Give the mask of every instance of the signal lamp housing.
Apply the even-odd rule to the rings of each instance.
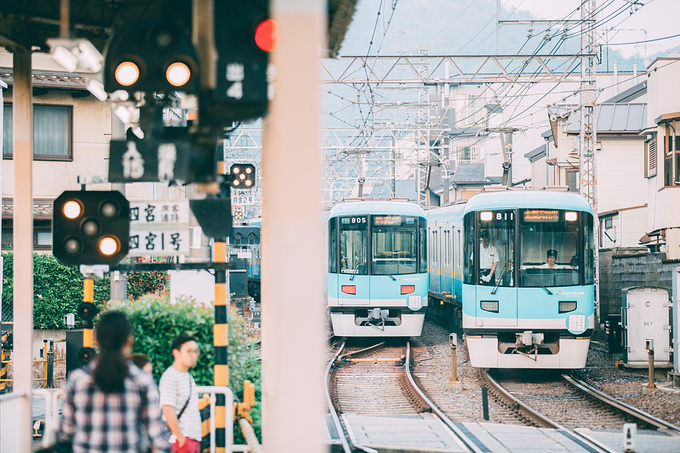
[[[255,168],[252,164],[233,164],[230,169],[231,186],[237,188],[245,188],[247,189],[252,188],[255,184],[255,179],[256,175]]]
[[[159,18],[146,18],[135,22],[114,35],[106,55],[104,69],[104,88],[109,94],[118,90],[152,92],[180,91],[195,94],[199,92],[199,68],[197,52],[191,40],[190,30],[184,24]]]
[[[56,258],[65,265],[74,265],[117,264],[125,257],[129,249],[129,202],[119,191],[66,191],[54,201],[52,233],[53,251]]]

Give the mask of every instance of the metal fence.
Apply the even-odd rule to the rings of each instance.
[[[248,451],[248,445],[233,445],[233,411],[228,409],[233,408],[233,394],[230,388],[226,387],[206,386],[197,386],[198,394],[208,394],[210,398],[210,453],[216,453],[215,437],[216,427],[215,406],[216,394],[225,395],[226,419],[225,427],[226,453],[241,451]],[[0,396],[0,452],[17,451],[19,439],[16,418],[11,416],[11,411],[15,410],[14,415],[18,412],[19,397],[24,394],[13,393]],[[43,389],[37,389],[33,391],[34,397],[46,399],[43,439],[42,443],[45,448],[54,444],[60,423],[59,399],[63,397],[63,392]],[[10,402],[7,403],[7,412],[5,412],[5,399],[14,402],[15,406],[10,407]],[[17,442],[5,444],[5,438],[9,442]],[[12,420],[6,424],[5,420]],[[15,435],[13,439],[9,434]],[[17,448],[11,448],[14,444]]]
[[[0,395],[0,452],[12,452],[19,451],[20,445],[20,430],[19,426],[20,420],[17,416],[20,410],[21,399],[26,395],[22,392],[7,393],[9,394]]]

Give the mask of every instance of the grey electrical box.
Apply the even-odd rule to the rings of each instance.
[[[648,346],[652,345],[654,352],[654,367],[659,368],[668,368],[672,367],[671,358],[670,302],[668,289],[653,287],[633,287],[622,290],[622,309],[623,349],[624,366],[635,368],[648,368]]]

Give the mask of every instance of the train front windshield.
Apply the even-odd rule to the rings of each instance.
[[[591,214],[579,211],[540,209],[484,211],[468,214],[465,219],[466,230],[476,232],[469,235],[466,244],[466,262],[465,283],[498,286],[540,287],[585,285],[594,283],[594,258],[593,219]]]
[[[386,275],[422,273],[427,272],[426,255],[426,228],[425,219],[413,216],[393,215],[363,215],[359,216],[341,217],[330,220],[330,240],[329,269],[331,273],[338,269],[340,273],[348,273],[358,275]],[[335,221],[339,222],[339,254],[334,253],[336,228]],[[335,259],[339,259],[339,265],[336,265]]]

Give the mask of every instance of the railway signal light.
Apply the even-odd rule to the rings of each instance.
[[[266,115],[269,101],[273,93],[271,83],[274,75],[269,65],[269,53],[276,49],[278,44],[278,28],[276,22],[270,18],[269,0],[251,0],[236,2],[214,2],[214,13],[215,47],[218,55],[217,66],[217,82],[213,101],[200,106],[206,111],[201,117],[209,121],[220,122],[243,121],[252,120]],[[219,117],[209,113],[219,113]]]
[[[116,264],[126,256],[129,249],[129,202],[119,191],[66,191],[55,200],[53,211],[53,253],[60,262],[67,265],[88,264]]]
[[[146,18],[138,21],[117,33],[112,40],[106,55],[104,68],[104,86],[107,93],[119,90],[152,92],[179,91],[196,94],[199,90],[199,67],[197,53],[191,41],[190,31],[181,23],[159,18]]]
[[[255,186],[255,169],[254,165],[250,164],[235,164],[230,167],[231,183],[231,187],[238,188],[249,189]]]

